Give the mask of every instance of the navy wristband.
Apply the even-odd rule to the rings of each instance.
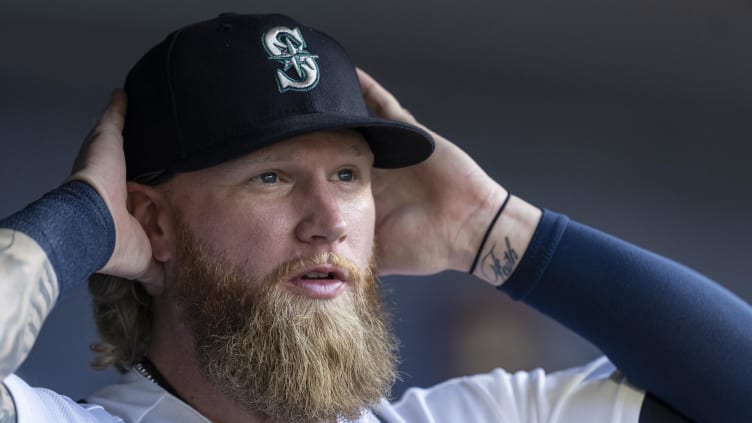
[[[45,195],[22,210],[0,221],[0,227],[16,230],[27,235],[36,241],[45,252],[57,275],[61,296],[86,281],[88,277],[105,265],[114,250],[115,242],[115,226],[106,204],[99,194],[89,185],[79,180],[67,183]]]

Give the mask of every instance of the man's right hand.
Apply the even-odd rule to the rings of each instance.
[[[80,180],[92,186],[103,198],[113,218],[116,230],[116,243],[112,255],[100,272],[128,279],[140,280],[151,294],[161,291],[163,278],[162,268],[152,256],[150,241],[136,218],[129,213],[127,206],[127,195],[126,170],[122,132],[124,124],[127,103],[125,93],[121,88],[114,91],[109,104],[102,114],[97,124],[86,138],[74,163],[72,173],[69,180]]]

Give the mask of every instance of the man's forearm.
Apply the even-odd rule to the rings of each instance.
[[[752,308],[747,304],[712,281],[688,268],[551,212],[545,212],[541,223],[516,271],[500,289],[527,303],[572,329],[601,348],[632,383],[654,394],[674,408],[696,421],[752,421],[752,405],[747,398],[752,389],[752,369],[747,358],[752,356]]]
[[[13,400],[5,386],[0,382],[0,423],[16,423],[16,413],[15,406]]]
[[[11,373],[24,361],[33,344],[44,320],[52,308],[59,295],[83,283],[90,274],[101,268],[108,259],[113,249],[115,236],[113,223],[105,204],[94,190],[82,182],[72,182],[49,193],[20,212],[0,221],[0,381]]]
[[[495,286],[500,286],[509,279],[525,255],[532,238],[539,224],[542,213],[540,209],[511,194],[507,201],[502,204],[500,213],[488,229],[487,235],[479,249],[475,263],[471,273],[476,276]]]
[[[15,230],[0,228],[0,274],[2,278],[0,284],[0,358],[0,381],[14,371],[28,354],[40,330],[42,323],[52,308],[59,294],[57,277],[44,251],[34,240],[23,233]]]

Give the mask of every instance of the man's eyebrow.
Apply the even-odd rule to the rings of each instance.
[[[261,156],[246,157],[241,159],[241,162],[248,164],[260,164],[272,162],[278,162],[282,161],[289,160],[293,157],[293,153],[284,153],[282,154],[278,153],[273,154],[265,154]]]

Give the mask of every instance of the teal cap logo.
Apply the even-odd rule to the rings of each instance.
[[[277,69],[276,76],[277,84],[280,94],[289,91],[309,91],[317,86],[319,79],[319,68],[316,60],[318,56],[310,53],[306,50],[307,46],[299,28],[292,29],[285,27],[275,27],[265,32],[263,36],[263,45],[268,54],[269,59],[277,61],[282,65],[282,69]]]

